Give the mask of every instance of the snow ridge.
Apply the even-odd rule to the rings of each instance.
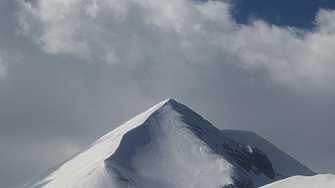
[[[92,187],[96,188],[117,187],[143,187],[147,188],[162,187],[227,187],[249,188],[258,187],[278,180],[286,176],[277,172],[268,156],[265,152],[251,144],[240,143],[228,137],[206,120],[186,106],[172,99],[167,99],[132,119],[96,141],[85,150],[62,163],[16,187],[17,188],[52,188],[56,187],[73,188],[79,188]]]

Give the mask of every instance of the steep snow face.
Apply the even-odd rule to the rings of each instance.
[[[171,100],[155,112],[140,126],[126,133],[123,137],[119,147],[112,156],[105,160],[105,165],[108,173],[112,177],[116,187],[221,187],[234,183],[232,177],[235,177],[233,166],[221,156],[215,153],[200,139],[193,133],[186,121],[193,120],[199,122],[197,126],[208,126],[202,118],[194,113],[192,115],[191,110]],[[177,108],[180,112],[176,111]]]
[[[262,187],[260,188],[300,188],[298,187],[305,188],[334,188],[335,186],[335,175],[331,174],[319,174],[321,175],[310,176],[312,177],[302,176],[295,176],[276,182],[273,183]]]
[[[241,144],[228,137],[202,117],[187,107],[171,99],[167,99],[127,122],[118,128],[99,139],[85,150],[62,163],[20,185],[16,188],[53,188],[57,187],[74,188],[81,188],[92,187],[96,188],[119,187],[141,187],[145,188],[156,187],[227,187],[250,188],[279,180],[283,177],[275,171],[269,158],[261,149],[253,147],[253,144]]]

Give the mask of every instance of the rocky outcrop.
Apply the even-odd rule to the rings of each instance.
[[[271,163],[267,155],[262,151],[256,148],[253,148],[249,164],[252,169],[254,168],[251,167],[255,167],[254,170],[252,171],[256,174],[258,174],[262,173],[271,179],[274,179],[275,177],[275,173]]]

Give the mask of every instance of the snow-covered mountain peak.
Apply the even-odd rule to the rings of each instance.
[[[166,99],[144,112],[133,118],[95,142],[85,150],[60,164],[18,186],[22,188],[50,188],[54,187],[77,188],[92,187],[96,188],[119,187],[163,187],[227,187],[250,188],[273,182],[287,176],[276,169],[268,155],[257,146],[251,144],[239,142],[227,136],[198,114],[186,106],[172,99]],[[302,174],[306,172],[297,167],[296,174]],[[295,168],[301,164],[290,161]],[[271,146],[266,146],[273,150],[278,151]],[[291,169],[287,166],[286,170]]]

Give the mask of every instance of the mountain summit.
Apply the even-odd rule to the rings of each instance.
[[[92,187],[97,188],[132,187],[148,188],[187,187],[226,187],[249,188],[261,186],[293,175],[314,175],[315,173],[309,169],[257,135],[245,132],[241,135],[248,135],[251,143],[232,132],[221,131],[185,105],[179,103],[172,99],[167,99],[135,117],[95,142],[86,149],[60,164],[37,176],[15,187],[18,188],[83,188]],[[279,157],[269,157],[266,151],[275,152]],[[280,156],[284,156],[281,160]],[[290,174],[287,172],[295,172]]]

